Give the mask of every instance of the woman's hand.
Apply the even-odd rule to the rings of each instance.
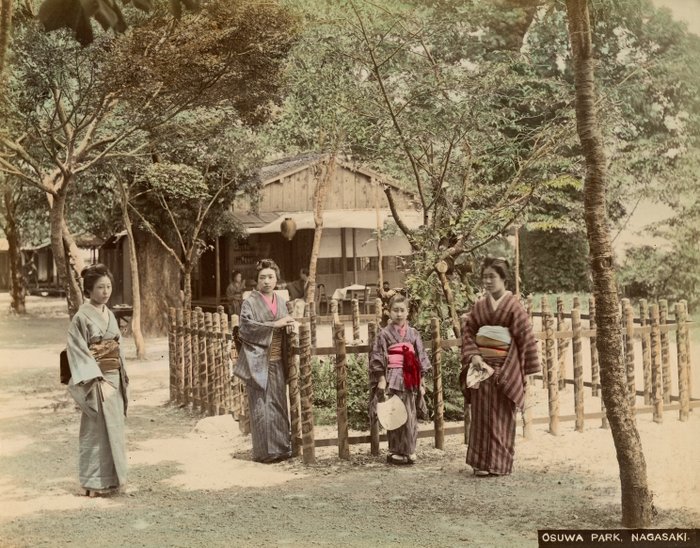
[[[294,324],[296,320],[291,316],[286,316],[277,320],[273,322],[273,327],[278,328],[280,328],[294,325]]]
[[[484,364],[483,357],[480,355],[474,355],[471,359],[471,364],[478,368],[478,369],[482,369]]]
[[[383,391],[384,390],[386,389],[387,385],[386,377],[383,375],[382,375],[378,382],[378,386],[377,384],[378,389]]]

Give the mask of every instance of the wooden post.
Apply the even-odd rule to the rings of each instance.
[[[644,387],[644,405],[652,405],[652,371],[650,351],[651,337],[649,333],[645,333],[643,329],[641,338],[642,344],[643,381]],[[640,323],[641,327],[648,325],[648,321],[649,313],[647,299],[640,299],[639,305],[640,315]]]
[[[215,366],[214,348],[215,344],[212,320],[212,313],[206,312],[204,317],[206,346],[206,361],[207,365],[205,371],[206,375],[204,384],[206,392],[205,405],[204,411],[207,416],[213,415],[213,405],[214,393],[213,385]]]
[[[549,413],[549,432],[553,435],[558,435],[559,417],[558,384],[558,374],[557,361],[555,357],[554,324],[554,319],[550,311],[548,301],[543,301],[543,318],[545,321],[545,343],[546,365],[548,372],[548,391]]]
[[[372,456],[379,456],[379,451],[380,438],[379,429],[379,424],[375,417],[370,417],[370,451]],[[377,324],[371,321],[368,325],[368,345],[369,349],[368,354],[368,366],[370,363],[372,352],[377,332]],[[375,390],[370,384],[369,401],[372,402],[375,396]]]
[[[688,321],[688,306],[687,302],[684,298],[681,302],[683,306],[683,318],[684,316],[683,325],[685,350],[687,369],[687,382],[689,398],[693,399],[693,369],[691,348]],[[689,408],[689,412],[693,413],[693,408]]]
[[[177,307],[176,311],[177,353],[177,365],[176,380],[177,384],[176,395],[178,404],[184,404],[185,370],[185,343],[184,334],[183,313],[183,309]]]
[[[207,359],[207,347],[206,324],[205,315],[201,308],[198,307],[199,344],[199,374],[198,385],[200,398],[199,401],[199,411],[206,414],[207,404],[207,370],[208,366]]]
[[[360,334],[359,303],[357,298],[351,300],[352,315],[353,341],[360,341]]]
[[[533,414],[532,407],[533,388],[532,384],[534,381],[534,376],[530,375],[526,380],[527,381],[525,391],[525,401],[522,415],[523,427],[523,437],[529,440],[533,438],[532,423]],[[530,328],[533,329],[533,300],[532,295],[528,295],[526,308],[529,319]],[[540,341],[538,341],[538,352],[541,356]]]
[[[212,396],[209,411],[210,415],[214,416],[218,415],[222,397],[221,383],[222,375],[221,333],[220,318],[219,312],[212,314],[212,338],[211,340],[213,349],[212,353],[213,359],[211,388]]]
[[[579,311],[581,307],[579,295],[575,295],[572,300],[572,308],[575,309],[579,309]]]
[[[228,323],[228,313],[220,314],[221,352],[222,365],[221,376],[221,388],[222,392],[220,405],[219,414],[227,414],[232,410],[231,401],[231,363],[229,347],[231,344]]]
[[[382,323],[383,313],[382,307],[383,307],[381,298],[375,298],[375,317],[376,329],[380,329],[381,323]]]
[[[179,360],[178,353],[177,335],[176,312],[175,307],[169,307],[169,324],[168,334],[169,356],[169,398],[171,402],[176,401],[177,397],[177,365]]]
[[[290,356],[288,385],[289,385],[290,410],[292,443],[292,456],[297,457],[302,454],[302,432],[301,409],[301,403],[299,381],[300,344],[298,331],[295,331],[290,335],[292,352]]]
[[[581,316],[580,308],[574,307],[571,311],[573,337],[573,353],[574,385],[575,417],[575,430],[582,433],[584,429],[584,392],[583,369],[583,363],[581,333]]]
[[[625,322],[625,356],[626,364],[627,392],[630,408],[633,415],[635,413],[636,399],[635,363],[634,342],[634,311],[628,299],[627,298],[622,311]]]
[[[306,304],[307,310],[308,308],[310,329],[311,344],[314,349],[317,347],[317,328],[316,305],[315,300]]]
[[[444,450],[444,402],[442,380],[442,366],[441,364],[442,358],[440,324],[439,318],[431,318],[431,335],[433,374],[433,388],[434,425],[435,449]]]
[[[192,340],[192,410],[200,409],[201,401],[200,378],[200,343],[199,339],[200,327],[199,321],[200,319],[201,307],[196,307],[192,312],[191,316]]]
[[[654,409],[653,414],[653,419],[655,423],[663,423],[663,383],[661,366],[660,353],[659,313],[658,304],[654,303],[650,306],[651,334],[651,355],[652,377],[652,393]]]
[[[661,359],[661,364],[663,380],[663,396],[664,404],[670,404],[672,387],[670,360],[668,325],[668,302],[664,299],[659,299],[659,306],[660,341]]]
[[[600,380],[600,373],[596,341],[596,334],[590,336],[591,374],[592,396],[599,396]],[[595,317],[596,313],[595,300],[592,295],[589,299],[589,329],[595,331],[596,329],[596,321]]]
[[[688,358],[685,345],[683,325],[685,321],[685,317],[683,304],[679,302],[675,304],[676,332],[677,358],[679,397],[680,405],[679,420],[683,422],[688,421],[689,417],[689,404],[690,400],[688,386]]]
[[[184,365],[184,387],[183,402],[185,406],[189,406],[192,400],[192,329],[191,318],[192,314],[190,309],[186,309],[183,311],[184,335]]]
[[[337,299],[332,298],[330,302],[330,309],[333,323],[339,322],[340,321],[339,316],[339,304]]]
[[[542,341],[541,348],[541,363],[543,364],[542,369],[542,382],[543,380],[542,388],[547,390],[548,386],[548,369],[546,365],[546,338]],[[549,310],[548,300],[546,296],[542,296],[540,301],[541,315],[541,325],[542,331],[546,333],[546,321],[545,310]]]
[[[339,323],[333,325],[333,336],[336,355],[335,359],[337,413],[338,446],[339,458],[349,460],[350,456],[348,434],[347,386],[347,366],[346,347],[344,330],[344,326]]]
[[[558,386],[559,390],[564,390],[566,387],[566,357],[568,344],[568,341],[562,338],[557,338],[556,343],[558,363]],[[557,296],[556,302],[557,310],[557,317],[556,328],[558,332],[564,331],[565,330],[563,297]]]
[[[310,333],[310,327],[306,324],[300,324],[300,391],[301,403],[302,425],[303,460],[305,464],[313,464],[316,462],[315,457],[314,434],[313,397],[311,362]]]

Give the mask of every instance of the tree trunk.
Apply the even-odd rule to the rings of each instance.
[[[11,307],[14,312],[18,314],[22,314],[26,313],[25,297],[26,297],[26,282],[22,275],[21,244],[16,215],[16,204],[10,184],[8,183],[4,193],[4,198],[6,222],[3,228],[8,241],[8,252],[9,258],[11,283],[10,287],[11,291]]]
[[[12,20],[13,0],[0,0],[0,80],[4,70],[7,53],[9,47],[9,43],[12,27]]]
[[[652,496],[647,484],[646,465],[640,440],[627,399],[625,365],[622,358],[622,341],[618,297],[606,211],[606,160],[595,107],[595,86],[589,14],[586,0],[567,0],[568,22],[575,78],[577,129],[585,159],[586,173],[584,192],[584,211],[590,251],[594,295],[596,303],[597,347],[599,357],[602,394],[616,450],[621,479],[622,525],[631,528],[647,527],[651,524],[653,511]]]
[[[323,208],[328,189],[336,168],[336,155],[332,154],[325,163],[317,181],[314,198],[314,216],[315,228],[311,254],[309,265],[307,303],[313,303],[315,299],[317,262],[318,258],[323,227]]]
[[[141,294],[141,300],[142,328],[144,336],[149,337],[163,336],[167,334],[168,324],[168,311],[170,307],[182,307],[179,283],[181,271],[173,258],[151,234],[146,231],[134,230],[134,247],[136,251],[139,268],[139,275]]]
[[[132,285],[132,310],[131,329],[136,349],[137,359],[142,360],[146,359],[146,352],[145,343],[141,327],[141,294],[139,276],[138,260],[131,221],[128,209],[128,194],[124,183],[120,181],[118,182],[120,193],[120,204],[122,215],[123,224],[127,233],[127,238],[129,245],[129,260]]]
[[[182,273],[183,277],[183,302],[182,306],[186,309],[191,309],[192,305],[192,269],[193,267],[191,263],[185,264],[185,269]]]
[[[63,231],[67,232],[64,215],[66,198],[65,192],[59,192],[52,200],[49,216],[51,245],[54,260],[56,264],[59,281],[65,291],[69,316],[72,318],[79,308],[83,301],[83,295],[70,263],[70,254],[66,247],[71,243],[67,242]]]

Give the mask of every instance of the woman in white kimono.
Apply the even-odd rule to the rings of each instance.
[[[291,436],[286,384],[287,380],[287,363],[285,337],[296,321],[289,315],[286,300],[273,292],[279,278],[279,269],[274,261],[265,259],[257,263],[257,287],[243,303],[241,308],[239,334],[242,344],[234,374],[246,382],[251,418],[251,429],[254,461],[270,463],[288,459],[291,455]]]
[[[82,305],[72,319],[68,333],[67,351],[71,374],[68,390],[82,410],[79,440],[79,480],[87,496],[96,496],[115,493],[126,483],[127,465],[124,425],[128,399],[127,394],[128,379],[124,366],[123,350],[119,344],[121,336],[117,320],[107,306],[112,290],[113,277],[104,265],[98,264],[84,269],[82,273],[84,294],[90,299]]]

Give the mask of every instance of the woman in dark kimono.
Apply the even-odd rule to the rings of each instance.
[[[286,334],[295,324],[294,318],[289,315],[286,301],[274,292],[279,276],[279,268],[272,260],[260,260],[257,265],[257,287],[243,303],[241,308],[239,334],[242,345],[234,373],[246,383],[251,417],[251,429],[253,449],[253,460],[266,463],[277,462],[291,457],[291,435],[286,385],[287,358],[284,354],[286,346],[285,341]]]
[[[463,317],[460,384],[466,400],[471,406],[472,417],[466,462],[472,466],[476,476],[505,475],[512,473],[516,424],[515,417],[516,409],[523,409],[527,376],[538,372],[540,368],[536,343],[527,313],[515,296],[504,288],[509,266],[505,259],[486,258],[482,266],[481,275],[486,295],[476,302],[470,312]]]
[[[98,264],[85,268],[82,273],[84,291],[89,301],[83,304],[72,319],[68,333],[67,351],[71,375],[68,387],[70,393],[82,410],[79,439],[79,478],[87,496],[112,494],[126,483],[127,465],[124,425],[128,399],[127,394],[128,379],[124,366],[123,350],[120,344],[121,333],[116,318],[106,305],[112,293],[112,275],[104,265]]]
[[[416,453],[419,409],[426,416],[427,410],[423,396],[425,392],[423,378],[432,368],[419,333],[408,324],[408,301],[405,296],[398,294],[392,297],[389,304],[389,323],[377,335],[370,358],[369,369],[371,387],[373,396],[370,403],[370,415],[374,421],[379,393],[388,389],[389,394],[400,398],[406,407],[408,421],[399,428],[387,431],[389,450],[387,463],[400,465],[416,463]]]

